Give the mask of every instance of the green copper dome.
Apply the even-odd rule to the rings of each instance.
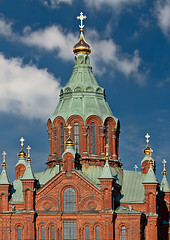
[[[104,89],[99,86],[92,72],[92,69],[90,65],[90,59],[88,54],[81,54],[83,53],[75,55],[75,65],[73,69],[73,72],[66,86],[61,90],[60,95],[60,100],[51,119],[52,123],[56,117],[61,116],[67,121],[68,118],[73,115],[78,115],[82,117],[85,121],[91,115],[96,115],[104,121],[107,117],[112,117],[117,124],[118,119],[114,117],[111,111],[107,102]]]

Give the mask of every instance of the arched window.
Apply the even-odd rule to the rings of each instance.
[[[41,240],[45,240],[45,227],[43,226],[41,226]]]
[[[50,229],[50,240],[55,240],[55,230],[54,226],[51,226]]]
[[[74,136],[75,150],[77,154],[79,151],[79,126],[78,122],[75,122],[74,125]]]
[[[95,124],[93,121],[91,124],[91,129],[90,127],[91,131],[91,154],[95,154]]]
[[[76,210],[76,193],[74,189],[72,188],[67,188],[64,190],[63,197],[63,202],[64,206],[63,207],[64,212],[75,212]]]
[[[85,231],[85,240],[90,240],[90,230],[89,226],[86,226]]]
[[[96,240],[100,240],[100,227],[98,226],[96,226]]]
[[[123,225],[121,229],[121,234],[122,236],[121,240],[126,240],[126,227],[124,226]]]
[[[22,239],[21,232],[21,226],[18,226],[17,231],[17,239],[20,240]]]
[[[62,122],[60,125],[60,143],[61,151],[61,155],[64,151],[64,127]]]
[[[108,124],[106,122],[105,127],[105,145],[108,144],[109,144],[108,133]]]

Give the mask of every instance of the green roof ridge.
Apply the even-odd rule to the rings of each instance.
[[[166,192],[170,192],[170,187],[167,180],[166,175],[164,175],[162,180],[161,185],[160,187],[161,191]]]
[[[23,164],[26,168],[28,164],[25,157],[19,157],[19,159],[16,165],[15,166],[15,167],[19,165],[19,164]]]
[[[22,178],[24,180],[29,179],[27,180],[31,180],[35,179],[35,177],[32,169],[31,164],[32,163],[28,162],[26,169]]]
[[[66,145],[66,148],[62,155],[63,158],[64,154],[68,152],[72,154],[73,156],[74,157],[75,157],[75,153],[76,153],[72,145]]]
[[[143,183],[157,183],[158,182],[156,178],[155,173],[154,173],[152,165],[151,164],[147,174],[145,175]]]
[[[60,94],[60,100],[51,119],[52,123],[56,117],[61,116],[66,120],[73,115],[78,115],[82,117],[84,121],[91,115],[96,115],[100,117],[104,122],[107,117],[112,117],[117,124],[118,119],[114,117],[112,112],[106,100],[105,90],[99,86],[92,72],[92,69],[90,65],[90,60],[88,54],[77,54],[75,57],[75,65],[73,69],[73,72],[66,86],[67,87],[62,88]]]
[[[100,177],[99,176],[100,179],[104,178],[105,180],[105,178],[109,179],[113,179],[113,177],[110,166],[108,160],[106,160],[106,162],[103,168],[103,170]]]
[[[6,166],[5,168],[4,166],[0,176],[0,184],[10,184],[10,181],[6,170]]]

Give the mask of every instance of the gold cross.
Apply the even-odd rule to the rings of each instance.
[[[70,138],[71,132],[71,128],[72,128],[70,124],[69,124],[67,128],[68,128],[68,133]]]
[[[5,157],[7,153],[6,153],[4,150],[2,154],[3,156],[3,162],[5,162]]]
[[[28,149],[28,157],[30,157],[30,152],[31,148],[28,144],[27,151]]]
[[[22,136],[20,140],[21,144],[21,147],[23,147],[25,139],[24,139]]]
[[[107,143],[105,147],[106,151],[106,156],[110,155],[109,154],[109,144]]]
[[[165,164],[168,162],[164,159],[162,162],[164,165],[164,170],[167,170],[165,168]]]
[[[77,19],[80,19],[81,23],[81,25],[79,25],[80,29],[83,29],[84,28],[83,21],[83,20],[87,18],[85,15],[84,17],[82,12],[81,11],[80,16],[77,16]]]
[[[149,142],[150,135],[147,133],[145,137],[146,139],[147,144],[148,146]]]

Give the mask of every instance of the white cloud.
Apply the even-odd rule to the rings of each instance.
[[[67,33],[59,26],[54,25],[52,26],[44,28],[46,29],[41,29],[37,31],[27,34],[22,37],[20,37],[20,41],[30,46],[35,46],[41,48],[43,48],[49,51],[57,50],[58,52],[59,57],[65,59],[63,60],[68,60],[73,59],[72,49],[74,44],[77,42],[78,38],[72,33]]]
[[[53,77],[53,75],[49,74],[46,69],[38,69],[34,66],[28,65],[23,65],[22,60],[23,59],[17,58],[6,59],[1,53],[0,56],[0,87],[0,111],[16,114],[23,116],[30,119],[37,118],[44,120],[47,120],[50,115],[52,114],[57,104],[60,87],[59,81]]]
[[[89,30],[87,36],[89,40],[89,42],[92,42],[92,51],[92,64],[94,65],[95,69],[99,75],[105,73],[106,69],[112,72],[118,71],[128,78],[131,77],[140,85],[144,84],[145,80],[146,80],[144,75],[140,73],[140,68],[142,63],[142,59],[140,58],[138,50],[135,50],[133,55],[132,56],[128,54],[123,53],[120,47],[111,39],[105,40],[101,40],[98,34],[95,30]]]
[[[157,0],[155,4],[155,13],[158,23],[159,26],[163,33],[168,37],[170,37],[170,1],[168,0]]]
[[[12,22],[7,22],[1,15],[0,22],[0,35],[3,36],[8,37],[12,35],[13,35],[12,32],[11,25],[12,27]]]
[[[42,0],[43,5],[48,7],[55,8],[59,7],[59,5],[64,3],[65,4],[70,4],[68,5],[72,4],[73,0]]]
[[[97,9],[101,9],[105,6],[107,6],[113,9],[115,9],[123,7],[124,5],[128,5],[133,4],[140,3],[144,0],[84,0],[88,7],[93,8],[95,7]]]
[[[123,53],[120,47],[114,42],[112,38],[108,38],[106,39],[102,38],[96,30],[86,29],[86,36],[88,40],[87,42],[92,43],[92,49],[91,60],[94,67],[95,73],[100,75],[106,72],[106,68],[112,73],[118,71],[128,78],[132,77],[140,85],[144,83],[144,75],[141,74],[139,69],[140,69],[142,61],[137,50],[134,51],[133,55]],[[78,36],[77,36],[71,32],[65,31],[61,26],[53,25],[52,26],[37,30],[38,31],[32,31],[28,26],[23,29],[23,35],[14,35],[11,31],[11,36],[10,40],[14,39],[21,42],[26,45],[35,47],[49,51],[56,51],[57,56],[61,59],[65,61],[69,61],[74,59],[72,51],[74,45],[78,40]]]

